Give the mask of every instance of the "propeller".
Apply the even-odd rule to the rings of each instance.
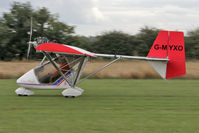
[[[30,19],[30,36],[28,44],[28,48],[27,55],[27,60],[28,60],[30,52],[31,47],[32,45],[31,41],[32,37],[32,16]]]

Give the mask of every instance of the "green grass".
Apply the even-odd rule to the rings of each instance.
[[[161,80],[141,80],[119,79],[91,79],[86,81],[79,86],[85,90],[83,95],[75,99],[65,98],[61,95],[61,90],[37,90],[35,96],[25,97],[19,97],[15,95],[14,91],[17,87],[14,79],[0,80],[0,133],[63,133],[141,133],[199,133],[199,80],[171,80],[167,81]]]

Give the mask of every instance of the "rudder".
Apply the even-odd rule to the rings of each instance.
[[[153,45],[148,54],[147,57],[160,58],[168,58],[168,62],[158,61],[150,61],[150,62],[155,69],[163,78],[167,79],[177,77],[186,74],[185,59],[185,53],[184,40],[184,36],[183,32],[169,31],[160,31],[156,39],[153,44]]]
[[[184,75],[186,74],[185,56],[185,51],[184,40],[184,36],[183,32],[179,32],[171,31],[169,33],[168,56],[169,60],[167,66],[166,79],[172,78]]]

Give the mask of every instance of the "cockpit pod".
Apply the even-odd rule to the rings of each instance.
[[[17,84],[22,87],[29,89],[65,89],[70,87],[74,82],[75,77],[77,77],[77,73],[81,58],[80,56],[67,55],[61,56],[59,56],[53,59],[53,61],[63,74],[64,74],[65,78],[61,75],[53,65],[51,62],[47,61],[47,62],[32,69],[26,73],[17,80]]]
[[[38,66],[26,73],[17,80],[17,84],[22,87],[29,89],[64,89],[68,87],[68,84],[56,70],[50,62],[47,62],[46,64],[39,66]],[[68,81],[69,79],[69,75],[70,75],[72,70],[71,70],[67,72],[65,70],[65,76],[68,76]]]
[[[35,75],[34,69],[32,69],[23,75],[18,79],[17,80],[16,82],[19,86],[27,88],[32,88],[32,85],[40,84],[39,81],[38,81],[36,76]]]

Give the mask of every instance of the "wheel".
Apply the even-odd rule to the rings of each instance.
[[[29,96],[27,95],[17,94],[19,95],[17,96]]]
[[[65,98],[75,98],[75,96],[65,96]]]

